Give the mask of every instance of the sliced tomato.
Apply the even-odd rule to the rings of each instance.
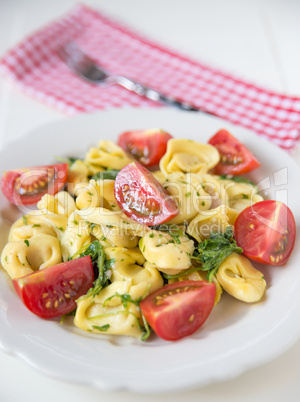
[[[215,285],[207,281],[182,281],[170,284],[163,287],[152,293],[147,297],[141,301],[140,305],[142,312],[149,324],[158,336],[165,340],[174,341],[190,335],[199,329],[204,323],[211,312],[214,305],[215,295]]]
[[[167,143],[169,139],[173,138],[170,134],[165,131],[161,129],[150,129],[146,130],[127,131],[121,134],[118,139],[118,145],[123,148],[126,152],[130,153],[136,160],[144,166],[149,167],[157,165],[162,157],[165,153],[167,148]]]
[[[272,265],[281,265],[285,263],[291,254],[294,247],[296,235],[296,223],[292,212],[284,203],[272,200],[268,200],[259,202],[246,208],[240,213],[235,222],[235,238],[237,243],[243,250],[245,255],[251,259],[260,263]]]
[[[86,256],[37,271],[20,278],[13,279],[13,284],[19,296],[27,308],[33,313],[43,318],[51,318],[58,317],[73,311],[76,307],[76,300],[83,295],[93,286],[94,274],[92,262],[90,256]]]
[[[209,141],[209,143],[217,148],[220,154],[220,161],[214,169],[215,174],[230,174],[235,175],[244,174],[249,172],[259,167],[260,164],[250,151],[238,140],[226,130],[222,129],[215,134]]]
[[[5,172],[2,177],[1,185],[2,191],[5,196],[12,204],[19,205],[32,205],[37,203],[42,197],[46,193],[53,195],[60,191],[64,186],[66,182],[68,174],[68,164],[64,163],[59,164],[25,168],[23,168]]]
[[[140,223],[148,226],[157,225],[165,222],[178,215],[178,209],[175,201],[149,171],[137,162],[133,162],[125,166],[118,174],[115,180],[114,189],[115,198],[119,206],[126,215]]]

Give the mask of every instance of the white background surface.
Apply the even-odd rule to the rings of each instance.
[[[300,58],[299,53],[300,31],[300,1],[296,0],[187,0],[183,1],[171,0],[153,0],[148,2],[139,0],[87,0],[86,4],[93,5],[124,22],[152,38],[202,61],[236,74],[241,77],[273,90],[293,95],[300,96]],[[300,367],[300,340],[285,355],[272,362],[243,374],[233,380],[182,393],[159,395],[139,395],[127,392],[109,393],[78,385],[64,383],[42,375],[22,361],[0,352],[0,398],[1,402],[29,401],[33,402],[41,400],[47,402],[55,399],[74,402],[86,400],[93,402],[104,398],[108,402],[125,401],[156,401],[175,402],[184,399],[190,401],[265,401],[280,402],[285,399],[293,402],[299,401],[300,387],[299,377]],[[76,1],[72,0],[43,1],[33,0],[0,0],[0,55],[19,41],[26,35],[69,10]],[[0,78],[0,138],[1,144],[21,136],[37,127],[66,117],[21,94]],[[292,155],[300,164],[300,147]]]

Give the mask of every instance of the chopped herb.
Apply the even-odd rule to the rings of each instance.
[[[78,237],[82,237],[82,235],[81,234],[77,234]]]
[[[26,260],[29,265],[30,267],[31,265],[26,255]]]
[[[197,196],[200,196],[200,193],[198,191],[196,192]]]
[[[207,279],[212,282],[212,277],[217,271],[222,262],[233,252],[241,253],[243,252],[242,248],[238,247],[234,238],[233,237],[233,230],[229,225],[224,233],[214,232],[211,233],[209,238],[198,244],[197,248],[194,252],[193,257],[196,261],[202,264],[201,269],[203,271],[208,271]]]
[[[185,195],[187,198],[191,196],[191,192],[187,192]]]
[[[94,196],[94,194],[88,191],[87,194],[91,196]]]
[[[61,227],[56,227],[58,230],[63,231],[65,230]]]
[[[221,180],[229,180],[233,181],[237,183],[243,183],[250,184],[255,187],[257,188],[256,184],[252,181],[247,178],[240,176],[224,175],[220,175],[219,178]]]
[[[113,228],[115,226],[111,225],[106,225],[107,228]]]
[[[27,225],[28,223],[27,217],[28,216],[24,215],[22,216],[24,225]]]
[[[34,224],[33,223],[32,228],[39,227],[42,225],[38,224]]]
[[[156,247],[160,247],[164,245],[165,244],[160,244],[156,245]]]
[[[71,258],[73,260],[80,257],[89,256],[91,257],[93,263],[95,263],[98,269],[98,278],[94,281],[92,289],[91,287],[85,296],[82,296],[82,298],[86,298],[90,296],[95,297],[100,291],[104,287],[110,284],[110,281],[106,273],[110,268],[112,260],[106,260],[106,256],[103,247],[99,241],[95,240],[87,246],[85,246],[75,253]]]
[[[200,204],[203,206],[205,206],[205,202],[204,201]]]
[[[110,324],[106,324],[101,326],[92,325],[93,328],[97,330],[102,332],[106,332],[110,327]]]
[[[107,237],[103,236],[99,239],[102,241],[106,241],[106,238]]]
[[[26,238],[26,240],[24,240],[24,242],[28,248],[29,246],[29,242]]]
[[[242,198],[245,199],[249,199],[249,195],[246,194],[242,194]]]
[[[5,262],[8,263],[8,256],[5,256]]]
[[[55,159],[60,162],[65,163],[67,163],[69,166],[70,168],[73,164],[73,163],[77,161],[78,160],[82,160],[79,158],[74,157],[70,157],[64,158],[65,157],[56,156]]]
[[[149,238],[154,238],[154,233],[150,233],[152,234],[149,234]]]
[[[73,225],[78,225],[78,221],[77,220],[74,220],[71,222],[75,224]]]
[[[99,172],[92,176],[92,179],[97,180],[115,180],[117,175],[119,172],[119,170],[105,170],[107,171],[103,171]]]

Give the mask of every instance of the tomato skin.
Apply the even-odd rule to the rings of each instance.
[[[178,209],[175,201],[149,171],[137,162],[132,162],[124,167],[118,174],[115,180],[114,189],[115,198],[119,206],[126,215],[139,223],[150,226],[160,224],[166,222],[174,217],[178,215]]]
[[[90,256],[80,258],[62,263],[57,265],[40,270],[22,277],[13,279],[14,288],[26,307],[33,313],[42,318],[55,318],[73,311],[76,307],[76,300],[83,295],[93,286],[94,274],[92,262]]]
[[[67,180],[68,174],[68,164],[64,163],[59,164],[34,167],[23,168],[5,172],[2,177],[1,182],[1,189],[6,198],[14,205],[32,205],[37,203],[42,197],[46,193],[53,195],[62,190]]]
[[[215,284],[207,281],[192,281],[188,280],[186,281],[176,282],[165,286],[152,293],[140,302],[140,307],[142,312],[149,324],[158,336],[165,340],[174,341],[190,335],[199,329],[204,323],[211,312],[214,305],[215,297]]]
[[[294,247],[296,235],[296,223],[292,212],[284,203],[271,200],[265,200],[248,207],[240,213],[235,222],[235,238],[237,243],[243,250],[245,255],[249,258],[260,263],[270,265],[281,265],[285,263],[291,254]]]
[[[226,174],[238,175],[248,173],[252,171],[260,166],[260,164],[250,151],[237,139],[226,130],[221,128],[209,141],[209,143],[217,148],[220,154],[221,159],[217,166],[214,169],[214,173],[219,175]]]
[[[118,145],[124,150],[129,153],[140,163],[144,166],[147,167],[158,165],[161,158],[166,152],[167,147],[167,143],[169,139],[173,138],[170,134],[163,130],[159,129],[150,129],[148,130],[142,130],[128,131],[121,134],[118,139]]]

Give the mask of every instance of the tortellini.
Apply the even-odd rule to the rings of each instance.
[[[9,232],[8,241],[13,241],[29,239],[34,236],[40,234],[45,234],[56,237],[56,233],[49,223],[47,223],[42,214],[40,210],[32,210],[29,214],[25,215],[17,220],[11,227]]]
[[[226,190],[229,202],[229,206],[234,209],[239,213],[244,209],[251,205],[255,204],[255,203],[263,200],[263,198],[257,191],[257,187],[249,183],[237,182],[230,180],[222,180],[220,181],[226,183]]]
[[[163,185],[166,190],[176,201],[179,211],[178,215],[167,223],[178,224],[186,223],[194,218],[200,211],[209,209],[212,204],[212,197],[203,188],[201,176],[194,174],[187,174],[173,173],[167,177]]]
[[[266,287],[266,282],[262,273],[253,267],[250,261],[244,256],[234,252],[228,257],[227,257],[219,267],[216,276],[218,281],[225,291],[234,297],[242,301],[251,303],[259,301],[264,295]]]
[[[223,205],[217,207],[217,208],[202,212],[195,217],[190,223],[187,228],[187,233],[199,242],[203,241],[204,239],[209,237],[212,231],[224,233],[227,227],[233,225],[238,215],[237,211]]]
[[[79,250],[84,246],[89,244],[91,241],[91,237],[90,233],[91,229],[87,221],[82,220],[80,216],[79,216],[76,211],[69,216],[66,230],[65,230],[61,239],[61,244],[63,260],[67,261],[69,257],[71,257]]]
[[[100,180],[96,181],[91,179],[87,186],[81,189],[76,199],[76,207],[81,210],[81,209],[102,207],[110,210],[115,211],[120,210],[114,196],[114,180]]]
[[[89,169],[89,173],[92,175],[107,168],[119,170],[121,169],[133,160],[117,145],[113,141],[103,140],[98,143],[98,147],[91,147],[87,153],[84,160]]]
[[[62,191],[53,196],[48,194],[44,195],[41,199],[37,204],[38,209],[40,210],[43,215],[45,219],[54,229],[59,238],[62,236],[62,232],[66,229],[69,215],[74,212],[76,208],[74,200],[68,192]]]
[[[143,237],[141,239],[139,243],[139,247],[147,261],[160,271],[172,275],[177,274],[182,271],[188,269],[191,265],[191,259],[194,249],[194,243],[187,236],[183,235],[174,238],[168,233],[152,230]]]
[[[81,188],[86,186],[87,185],[89,181],[88,177],[89,173],[89,169],[88,168],[84,162],[78,159],[72,165],[69,169],[68,178],[68,192],[72,194],[73,196],[78,194]]]
[[[135,247],[138,241],[137,236],[144,236],[142,235],[150,229],[130,219],[120,211],[116,213],[107,209],[99,207],[100,208],[87,208],[87,209],[78,211],[78,213],[84,220],[100,226],[102,235],[113,244],[118,246]]]
[[[39,234],[32,237],[28,240],[11,241],[7,243],[2,252],[1,259],[1,263],[4,268],[12,279],[24,276],[37,270],[45,268],[60,263],[62,260],[61,249],[59,240],[55,237],[45,234]]]
[[[101,332],[109,334],[126,335],[140,338],[143,332],[143,326],[139,307],[136,303],[139,299],[158,289],[163,286],[163,280],[157,269],[146,263],[143,268],[141,265],[146,261],[138,249],[127,250],[122,248],[106,248],[106,257],[113,261],[111,268],[112,273],[111,277],[112,283],[103,289],[95,297],[91,296],[87,298],[83,297],[78,300],[78,306],[74,320],[74,324],[81,329],[97,333]]]
[[[166,154],[162,158],[160,162],[160,169],[166,176],[171,173],[175,172],[190,173],[206,173],[219,163],[220,158],[219,153],[216,148],[209,144],[202,144],[195,141],[184,139],[172,139],[168,141]]]

